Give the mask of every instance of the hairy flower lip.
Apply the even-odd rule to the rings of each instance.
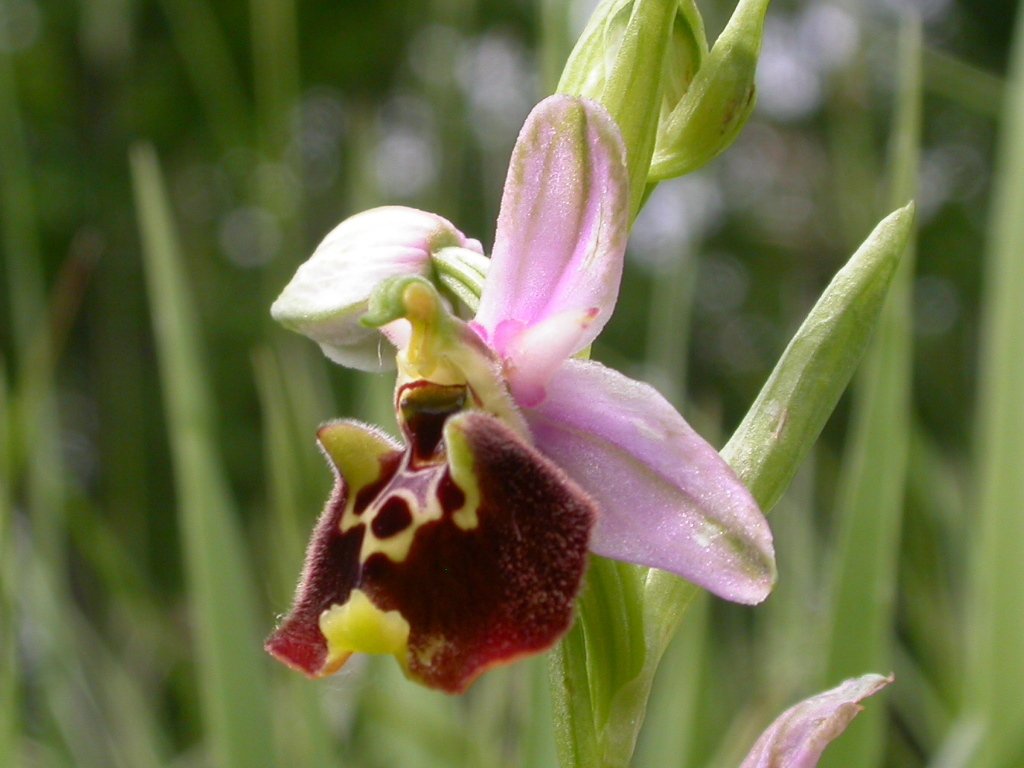
[[[470,410],[453,415],[445,424],[446,461],[422,469],[409,465],[410,450],[400,450],[373,429],[354,422],[336,422],[321,430],[321,444],[339,479],[309,544],[304,572],[292,610],[266,642],[268,652],[312,678],[336,672],[352,652],[393,653],[411,678],[449,693],[461,693],[485,670],[548,649],[569,629],[586,562],[590,530],[597,513],[592,500],[554,464],[489,413]],[[421,501],[396,529],[379,525],[395,501],[407,505],[415,494]],[[355,514],[360,499],[372,499],[361,513]]]

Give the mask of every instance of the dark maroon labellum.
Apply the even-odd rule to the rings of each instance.
[[[372,636],[369,651],[394,653],[410,676],[429,686],[460,693],[486,668],[550,648],[569,628],[584,569],[595,509],[589,498],[555,466],[495,417],[481,411],[464,411],[466,393],[463,387],[408,385],[398,393],[399,410],[409,447],[396,451],[360,425],[341,423],[334,432],[353,444],[377,446],[380,456],[377,477],[365,477],[367,462],[335,439],[333,459],[339,471],[338,484],[314,532],[294,607],[266,646],[279,659],[315,677],[331,673],[341,666],[349,652],[368,649],[338,645],[347,634],[324,636],[320,617],[341,610],[357,595],[365,613],[408,630],[397,645],[390,634],[378,644]],[[346,465],[365,474],[350,506]]]

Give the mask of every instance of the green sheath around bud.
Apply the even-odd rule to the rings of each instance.
[[[687,92],[709,53],[703,21],[694,0],[679,0],[678,7],[671,31],[671,35],[663,66],[663,80],[664,86],[659,128],[668,118]]]
[[[728,24],[705,59],[689,87],[672,111],[659,125],[655,149],[650,168],[649,182],[659,182],[689,173],[703,166],[731,145],[751,114],[755,101],[755,74],[763,33],[764,20],[769,0],[740,0]]]
[[[676,37],[673,21],[680,6],[679,0],[604,0],[595,11],[569,58],[557,88],[557,93],[588,98],[598,102],[611,114],[620,129],[627,151],[630,185],[630,204],[634,215],[639,208],[646,183],[663,105],[665,61],[670,39]],[[702,26],[690,37],[703,40]],[[689,59],[700,57],[699,49]]]

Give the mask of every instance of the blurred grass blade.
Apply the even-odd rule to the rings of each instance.
[[[890,142],[889,160],[891,169],[889,204],[893,206],[901,205],[917,197],[921,149],[923,74],[923,36],[921,19],[914,11],[906,11],[901,22],[897,63],[898,72],[895,111]],[[909,330],[910,276],[914,272],[916,242],[911,238],[894,281],[905,281],[907,286],[892,286],[891,293],[895,295],[887,301],[889,307],[907,304],[905,311]],[[896,294],[898,288],[907,295]],[[884,345],[876,342],[876,348]],[[889,321],[883,316],[882,323]]]
[[[983,727],[982,751],[975,765],[991,768],[1020,765],[1024,755],[1024,593],[1024,557],[1020,556],[1024,533],[1024,472],[1021,465],[1024,454],[1024,312],[1020,306],[1024,287],[1024,261],[1021,250],[1024,239],[1024,163],[1024,13],[1018,8],[999,148],[994,164],[993,197],[985,266],[977,412],[974,539],[969,571],[972,579],[967,619],[969,659],[966,671],[967,707],[970,715],[980,719]]]
[[[1003,79],[961,58],[934,47],[926,46],[923,50],[923,72],[924,86],[929,92],[943,97],[976,113],[987,117],[998,118],[1004,101],[1004,84]]]
[[[329,493],[331,480],[329,471],[324,472],[320,483],[308,483],[309,478],[304,475],[301,457],[305,450],[316,454],[314,432],[299,436],[297,427],[292,423],[287,394],[290,378],[286,376],[274,354],[268,347],[256,351],[253,358],[255,378],[260,401],[264,439],[264,468],[270,511],[268,538],[276,543],[267,558],[273,572],[272,599],[284,609],[289,603],[299,575],[307,540],[318,513]],[[317,490],[318,500],[311,499],[310,485]]]
[[[185,563],[197,657],[196,668],[202,695],[205,723],[211,743],[211,763],[224,768],[254,768],[276,764],[271,747],[268,687],[257,625],[253,575],[215,446],[213,411],[199,349],[198,319],[187,289],[169,206],[155,153],[149,146],[137,146],[131,152],[131,167],[156,341],[165,398],[167,425],[171,444]]]
[[[256,110],[261,143],[264,149],[273,154],[283,151],[293,119],[292,109],[296,106],[299,90],[297,27],[295,0],[249,0],[249,10],[251,26],[253,78],[256,96]]]
[[[125,548],[126,537],[123,530],[103,517],[107,510],[77,498],[69,516],[70,542],[81,560],[77,567],[82,573],[87,564],[96,581],[103,584],[111,605],[118,606],[107,621],[98,627],[93,618],[74,601],[73,591],[58,595],[42,573],[36,579],[55,613],[60,614],[72,637],[62,645],[53,644],[51,665],[69,667],[87,681],[87,691],[97,699],[99,722],[89,725],[90,729],[105,734],[111,756],[103,764],[127,768],[159,768],[171,752],[168,735],[160,718],[161,708],[152,705],[152,690],[164,680],[164,673],[189,654],[183,653],[178,641],[181,634],[168,632],[166,611],[155,596],[134,552]]]
[[[0,765],[17,765],[19,705],[18,700],[18,661],[16,649],[16,620],[12,597],[16,593],[13,538],[14,532],[14,504],[10,466],[11,416],[7,394],[7,374],[4,359],[0,355]]]
[[[216,135],[220,148],[224,151],[247,143],[252,139],[248,127],[250,123],[250,107],[246,100],[243,82],[233,59],[227,37],[221,30],[210,3],[196,0],[160,0],[160,4],[169,21],[173,39],[181,60],[207,115],[208,123]]]
[[[364,766],[415,766],[419,768],[476,768],[475,751],[477,735],[468,728],[460,712],[466,700],[449,696],[409,683],[392,659],[381,656],[365,657],[366,665],[359,694],[360,718],[355,752]],[[494,759],[489,765],[499,765]]]
[[[307,133],[294,128],[300,100],[300,87],[296,0],[249,0],[253,79],[258,148],[263,158],[300,178],[303,173],[288,149],[302,151],[300,145]],[[273,216],[280,231],[272,237],[262,236],[259,245],[270,260],[263,272],[263,295],[268,305],[288,280],[293,265],[289,259],[271,258],[279,253],[302,254],[306,246],[301,219],[303,209],[301,185],[273,184],[262,181],[257,177],[252,201]],[[267,311],[258,319],[269,325],[270,318]]]
[[[516,759],[517,748],[521,748],[526,736],[524,722],[520,717],[522,699],[531,682],[532,672],[528,664],[523,666],[502,667],[490,672],[475,683],[468,695],[455,702],[459,705],[455,726],[467,735],[467,748],[464,760],[459,763],[467,768],[490,768],[501,765],[530,764]],[[556,761],[548,764],[554,767]]]
[[[925,747],[920,750],[930,754],[935,754],[946,735],[952,731],[953,721],[948,699],[942,696],[925,669],[920,664],[916,654],[900,638],[894,641],[893,665],[899,678],[899,684],[892,692],[893,700],[891,704],[893,715],[901,724],[900,730],[906,734],[907,741]],[[894,748],[890,747],[886,753],[893,754]]]
[[[698,267],[692,251],[688,247],[661,258],[653,271],[646,343],[646,372],[643,378],[657,388],[663,396],[679,408],[684,403],[687,377],[687,363],[690,350],[691,325]],[[673,329],[667,334],[664,329]]]
[[[839,531],[832,577],[831,635],[826,652],[825,681],[839,680],[870,672],[889,672],[893,663],[892,652],[899,545],[907,478],[911,402],[913,245],[910,241],[896,274],[858,382],[847,452],[843,463],[838,502]],[[893,196],[900,203],[915,195],[921,116],[921,32],[919,19],[908,15],[904,20],[900,40],[896,113],[892,140]],[[864,768],[881,764],[887,713],[883,707],[870,707],[849,732],[826,752],[823,765]]]
[[[754,634],[745,640],[727,645],[725,654],[719,652],[719,663],[727,664],[745,678],[756,677],[760,694],[753,698],[748,690],[739,692],[739,698],[721,705],[723,710],[745,711],[753,730],[738,742],[732,765],[741,760],[740,750],[754,741],[764,723],[782,711],[792,700],[817,687],[826,634],[821,610],[823,561],[817,489],[822,481],[819,467],[828,448],[820,447],[810,454],[788,490],[771,514],[778,566],[778,582],[769,600],[754,613]]]
[[[39,543],[40,552],[55,568],[64,562],[63,522],[64,518],[64,471],[51,366],[52,359],[47,322],[45,290],[35,202],[35,187],[20,109],[12,59],[8,51],[0,50],[0,235],[4,254],[3,275],[7,282],[6,300],[8,304],[10,336],[13,346],[12,375],[16,384],[11,394],[12,462],[26,467],[26,499],[34,536]]]
[[[953,717],[960,715],[960,697],[963,687],[963,589],[972,522],[966,514],[964,476],[969,467],[958,455],[952,455],[915,419],[909,454],[908,485],[900,563],[899,606],[899,646],[907,649],[894,668],[899,679],[893,691],[895,716],[907,725],[910,742],[927,746],[934,754],[950,732]],[[914,686],[904,685],[910,660],[916,665],[942,707],[932,706],[915,696]]]
[[[38,635],[33,648],[36,664],[29,674],[42,676],[47,705],[76,768],[157,768],[164,764],[168,750],[154,716],[155,710],[132,670],[107,645],[26,540],[18,562],[22,582],[18,597],[22,613],[43,626],[62,626],[67,636]]]
[[[13,64],[8,51],[0,49],[0,214],[0,233],[3,239],[5,277],[8,282],[6,298],[9,303],[9,326],[18,358],[14,361],[21,365],[43,321],[44,313],[44,289],[37,229],[34,188],[18,100]]]
[[[828,148],[831,174],[839,181],[835,184],[835,201],[831,215],[836,223],[835,229],[843,246],[851,247],[857,243],[865,230],[873,224],[878,211],[874,203],[878,190],[878,181],[883,172],[877,150],[877,127],[871,111],[863,101],[871,80],[866,46],[860,45],[853,53],[850,62],[837,72],[826,103],[825,140]],[[861,4],[850,4],[847,8],[859,25],[864,23],[867,9]]]
[[[542,657],[524,661],[528,671],[527,694],[524,700],[521,718],[523,724],[519,764],[523,766],[556,766],[558,763],[552,726],[553,719],[552,700],[550,695],[546,660]]]
[[[572,33],[569,29],[570,23],[570,6],[560,0],[538,0],[539,36],[538,54],[540,77],[540,93],[552,93],[556,88],[565,62],[573,46]]]
[[[19,102],[11,50],[0,50],[0,229],[8,320],[0,320],[0,326],[10,329],[12,386],[0,417],[5,425],[2,499],[6,540],[0,574],[5,594],[0,597],[12,619],[7,637],[12,646],[3,650],[13,656],[3,694],[20,702],[22,684],[14,673],[25,675],[25,666],[14,645],[19,628],[27,626],[44,635],[57,638],[66,654],[74,653],[73,635],[60,614],[41,615],[33,605],[18,603],[23,586],[18,565],[13,515],[16,502],[21,504],[29,523],[26,538],[32,537],[34,557],[48,569],[58,586],[63,586],[66,572],[65,541],[65,473],[53,380],[53,357],[46,308],[43,264],[36,207],[36,190]],[[37,671],[32,683],[47,705],[59,701],[68,681],[62,671],[45,667]],[[70,745],[76,738],[65,730],[58,737],[50,730],[59,714],[44,709],[37,722],[48,737],[63,738]],[[0,728],[11,728],[12,749],[20,752],[18,705],[14,703]]]
[[[254,354],[254,368],[261,407],[264,438],[264,472],[271,511],[266,539],[273,543],[273,550],[266,555],[273,575],[271,594],[274,605],[283,610],[289,603],[301,570],[306,540],[329,491],[331,479],[325,463],[314,447],[314,433],[312,425],[303,433],[292,417],[289,394],[296,390],[304,390],[308,399],[317,399],[301,366],[290,366],[286,375],[284,367],[270,349],[264,347]],[[282,667],[283,681],[276,687],[273,699],[275,710],[286,731],[279,736],[289,763],[310,768],[334,766],[338,758],[333,753],[334,741],[320,701],[321,689]],[[319,464],[320,482],[311,482],[303,464],[303,452],[314,454]]]
[[[54,570],[39,553],[27,527],[21,525],[17,531],[10,531],[0,550],[0,640],[4,640],[0,674],[0,766],[72,765],[76,768],[157,768],[165,763],[161,756],[168,752],[156,724],[153,707],[143,692],[144,686],[122,658],[114,655],[72,598],[64,582],[64,572]],[[135,627],[123,634],[134,635]]]

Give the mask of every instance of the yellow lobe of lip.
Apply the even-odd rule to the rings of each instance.
[[[408,621],[396,610],[383,611],[373,604],[362,590],[354,589],[345,603],[333,606],[322,613],[319,620],[320,630],[328,644],[328,658],[325,666],[329,667],[346,658],[353,652],[394,655],[403,666],[407,666],[409,627]]]

